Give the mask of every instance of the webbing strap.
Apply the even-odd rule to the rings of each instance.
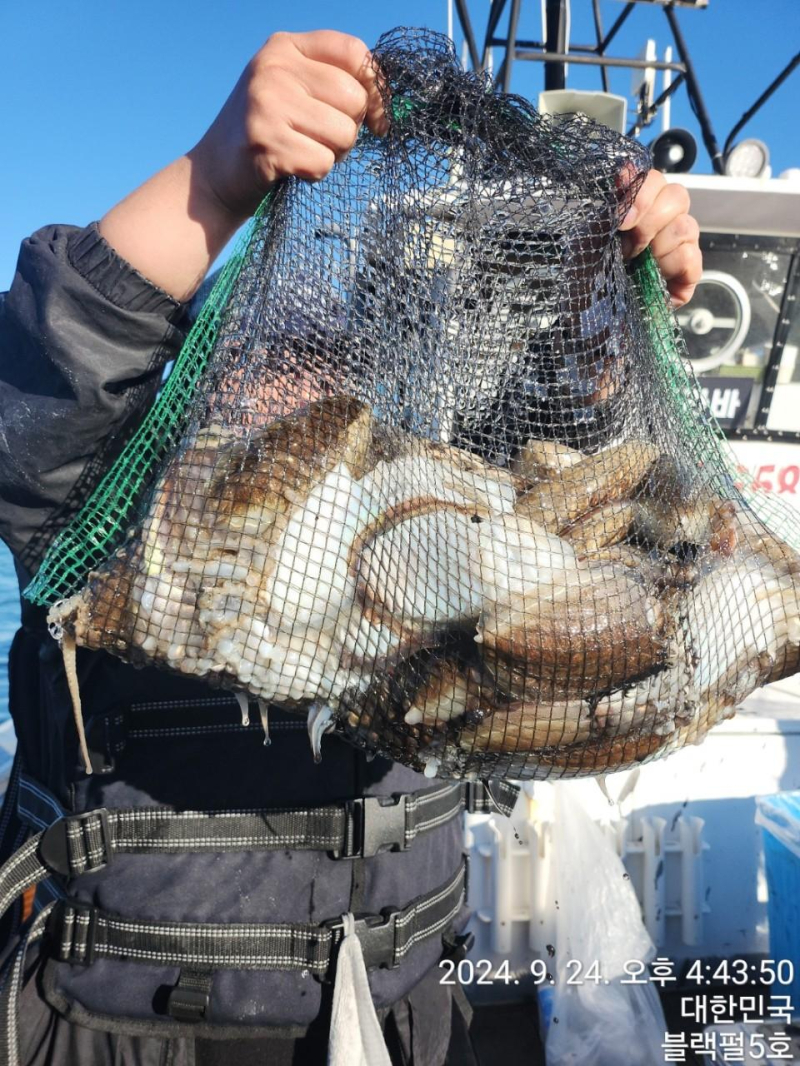
[[[373,855],[382,849],[406,850],[418,835],[428,832],[456,817],[465,806],[465,794],[459,783],[393,797],[361,797],[345,803],[317,807],[210,812],[195,811],[173,812],[159,808],[99,809],[60,819],[45,831],[40,848],[41,860],[50,870],[72,877],[104,868],[116,853],[156,853],[246,850],[302,849],[327,850],[336,858]]]
[[[69,899],[55,905],[54,951],[57,958],[65,962],[88,965],[98,958],[121,959],[159,966],[176,966],[193,969],[282,970],[306,970],[325,977],[344,933],[341,917],[319,925],[308,923],[227,924],[167,922],[122,919],[91,906]],[[466,857],[454,876],[439,888],[414,900],[403,909],[388,909],[381,914],[357,918],[355,925],[367,966],[396,967],[417,943],[444,931],[459,913],[467,894]]]
[[[30,886],[37,884],[51,875],[52,871],[39,860],[39,844],[44,834],[40,833],[30,838],[0,869],[0,917],[4,914],[8,907]]]
[[[38,914],[6,965],[3,975],[3,982],[0,994],[0,1066],[21,1066],[21,1058],[19,1044],[19,995],[25,971],[25,966],[28,947],[42,936],[46,922],[55,904],[51,903]]]
[[[298,833],[305,833],[306,847],[327,848],[327,829],[315,819],[317,813],[332,808],[310,808],[287,812],[292,824],[274,819],[283,812],[169,812],[157,809],[142,808],[113,811],[100,809],[57,820],[49,828],[29,839],[0,869],[0,917],[25,890],[57,873],[71,877],[104,868],[116,851],[161,852],[298,847]],[[343,855],[374,854],[382,844],[404,847],[420,833],[428,831],[458,814],[465,804],[469,810],[496,809],[509,814],[518,789],[507,782],[491,783],[481,790],[459,784],[441,786],[400,797],[397,802],[383,807],[382,797],[364,797],[334,810],[339,817],[343,810],[364,812],[357,835],[354,820],[344,820],[332,847],[341,847]],[[290,830],[295,833],[290,838],[280,835]],[[360,834],[361,851],[354,850]],[[390,812],[384,820],[382,812]]]
[[[392,797],[361,797],[343,803],[317,807],[211,812],[174,812],[158,808],[100,809],[60,819],[45,831],[39,854],[50,870],[72,877],[104,868],[115,853],[157,853],[243,850],[308,849],[329,851],[335,858],[369,857],[383,849],[406,850],[421,833],[428,832],[455,818],[465,807],[471,811],[499,810],[510,814],[518,789],[503,782],[488,786],[453,783]]]
[[[465,782],[465,809],[470,813],[502,814],[510,817],[516,804],[520,791],[520,786],[510,781],[492,779],[485,781]]]

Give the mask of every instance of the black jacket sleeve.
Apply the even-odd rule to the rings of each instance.
[[[156,393],[165,363],[177,355],[188,323],[184,307],[139,274],[104,241],[94,223],[84,229],[59,225],[44,227],[23,242],[12,286],[0,299],[0,536],[29,571],[34,570],[52,537],[88,495],[133,430]]]

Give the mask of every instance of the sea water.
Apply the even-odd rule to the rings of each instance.
[[[0,544],[0,724],[8,719],[8,656],[13,637],[19,624],[20,609],[19,600],[19,589],[11,555],[4,545]]]

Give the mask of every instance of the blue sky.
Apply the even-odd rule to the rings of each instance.
[[[196,141],[223,102],[244,64],[273,31],[329,27],[355,33],[371,45],[383,31],[400,24],[446,29],[446,0],[407,0],[397,5],[338,0],[297,0],[292,4],[269,4],[261,0],[136,0],[44,0],[5,6],[0,44],[0,98],[3,102],[3,146],[0,170],[0,289],[11,280],[20,240],[40,225],[52,222],[84,224],[99,216],[123,195]],[[680,11],[680,17],[721,143],[741,114],[796,51],[800,30],[798,0],[711,0],[706,11]],[[771,146],[774,173],[800,162],[797,113],[800,102],[800,72],[796,72],[742,135],[759,136]],[[669,38],[663,13],[641,3],[610,49],[613,55],[635,55],[648,36],[655,37],[661,54]],[[541,65],[518,63],[512,89],[535,98],[541,86]],[[593,39],[589,0],[573,0],[573,41],[581,43]],[[520,37],[540,36],[539,3],[525,0],[519,29]],[[571,67],[570,88],[599,87],[599,72]],[[679,90],[672,123],[697,129],[683,93]],[[469,0],[475,23],[482,27],[488,10],[488,0]],[[601,0],[606,27],[623,8],[619,0]],[[628,92],[630,72],[612,72],[612,91]],[[696,170],[709,171],[708,158],[702,150]]]

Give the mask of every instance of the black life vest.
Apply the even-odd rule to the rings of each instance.
[[[511,813],[516,787],[436,781],[380,757],[371,761],[336,737],[324,738],[322,764],[313,763],[304,719],[275,710],[270,715],[271,745],[265,746],[261,723],[243,726],[235,697],[153,669],[136,670],[107,655],[79,652],[78,666],[94,772],[82,771],[60,651],[45,630],[41,613],[28,607],[10,657],[10,701],[20,746],[0,825],[5,864],[0,871],[0,902],[7,937],[18,917],[20,893],[37,881],[35,915],[29,936],[42,960],[41,987],[46,1001],[63,1015],[90,1028],[175,1036],[190,1026],[195,1036],[301,1035],[329,1005],[342,913],[354,913],[378,1016],[410,991],[447,951],[462,948],[467,915],[467,872],[460,815],[464,809]],[[0,1008],[4,1041],[13,1041],[14,969],[22,973],[24,943],[8,961]]]

